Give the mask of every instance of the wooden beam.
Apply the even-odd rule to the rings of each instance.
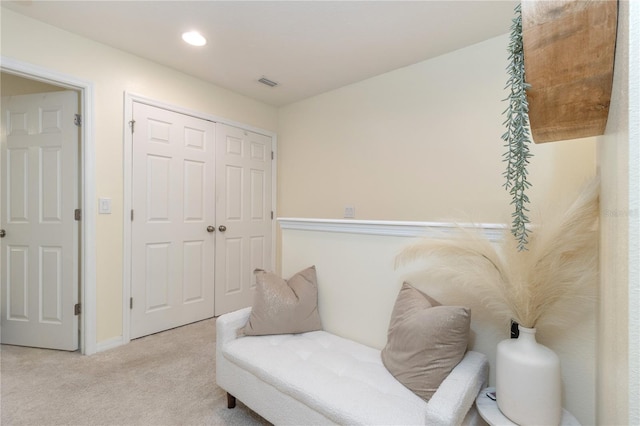
[[[522,4],[524,58],[525,62],[525,79],[532,87],[527,91],[531,129],[534,142],[539,143],[579,138],[604,134],[608,115],[612,88],[617,19],[617,0],[596,1],[588,0],[524,0]]]

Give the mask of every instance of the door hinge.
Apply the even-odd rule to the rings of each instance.
[[[75,114],[74,117],[74,123],[77,127],[81,127],[82,125],[82,116],[79,114]]]
[[[74,212],[74,218],[76,221],[80,221],[82,218],[81,209],[75,209]]]
[[[74,307],[74,315],[77,316],[81,314],[81,305],[80,303],[76,303]]]
[[[133,297],[130,297],[130,310],[134,309],[133,308]]]
[[[135,126],[135,120],[131,120],[130,122],[129,120],[129,125],[132,133],[134,132]]]
[[[274,157],[274,151],[271,151],[271,158],[273,161]]]
[[[134,211],[132,208],[130,216],[131,221],[135,220],[134,219]]]
[[[271,212],[271,219],[272,221],[274,217],[274,213],[272,210]]]

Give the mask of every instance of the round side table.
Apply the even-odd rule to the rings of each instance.
[[[502,413],[498,407],[497,402],[489,397],[488,394],[495,391],[495,387],[490,387],[482,390],[476,399],[476,407],[481,417],[491,426],[519,426],[510,420]],[[580,426],[580,424],[574,416],[565,409],[563,409],[561,421],[560,425],[567,426]]]

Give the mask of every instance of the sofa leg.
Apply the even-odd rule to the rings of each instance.
[[[236,404],[236,398],[232,395],[229,393],[227,393],[227,405],[228,409],[232,409],[235,408]]]

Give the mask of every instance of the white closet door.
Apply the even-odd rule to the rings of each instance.
[[[218,164],[216,176],[217,196],[216,223],[216,299],[215,312],[216,316],[251,305],[255,286],[253,270],[257,268],[268,269],[272,266],[272,184],[271,180],[272,162],[272,141],[271,137],[218,123],[216,130]]]
[[[135,338],[211,317],[214,313],[214,247],[215,203],[214,199],[215,159],[215,123],[134,101],[133,108],[134,129],[133,140],[133,180],[132,265],[131,290],[132,300],[130,337]]]

